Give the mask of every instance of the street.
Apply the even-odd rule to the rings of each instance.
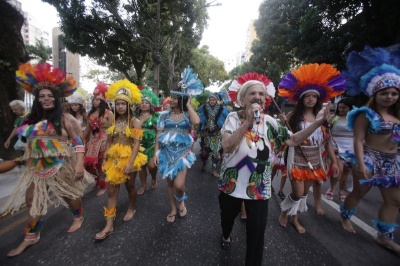
[[[0,219],[0,265],[244,265],[245,255],[245,224],[238,215],[233,232],[233,242],[229,250],[222,250],[220,246],[221,231],[219,213],[217,181],[211,174],[210,164],[204,174],[200,172],[201,164],[199,158],[187,174],[186,191],[189,197],[186,203],[188,214],[183,218],[178,217],[172,225],[165,220],[169,210],[166,181],[158,177],[158,186],[156,190],[149,189],[142,195],[137,197],[136,207],[137,211],[133,219],[127,222],[122,222],[127,206],[127,194],[125,188],[121,187],[113,235],[102,241],[95,241],[94,235],[103,229],[105,222],[102,212],[102,207],[106,202],[106,195],[96,197],[96,191],[90,189],[83,199],[84,205],[85,220],[81,229],[72,234],[65,233],[72,222],[72,217],[67,209],[61,206],[49,210],[39,243],[27,249],[20,255],[14,258],[7,258],[6,254],[23,240],[23,229],[26,223],[26,208],[13,215],[8,215]],[[273,183],[275,192],[269,202],[269,218],[265,236],[265,247],[263,265],[400,265],[400,257],[380,247],[373,239],[374,232],[371,228],[371,220],[376,217],[379,206],[382,201],[378,189],[373,188],[360,204],[358,209],[356,231],[355,235],[346,232],[340,227],[339,200],[336,194],[334,201],[328,201],[324,198],[323,207],[326,213],[323,217],[316,214],[312,194],[308,198],[308,212],[300,216],[300,220],[307,232],[302,236],[289,223],[286,229],[281,227],[278,222],[280,199],[277,195],[280,180],[276,178]],[[1,174],[0,179],[0,187],[4,188],[7,181],[3,177],[7,174]],[[400,230],[396,230],[395,241],[400,242]],[[287,181],[284,193],[289,193],[291,185]],[[0,200],[8,192],[1,189]],[[197,142],[194,148],[198,155],[199,147]],[[328,183],[324,183],[323,194],[328,187]],[[137,177],[136,182],[137,189],[141,186]],[[150,177],[148,177],[148,188],[150,188]],[[396,223],[400,224],[399,217]]]

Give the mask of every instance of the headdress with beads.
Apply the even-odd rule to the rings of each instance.
[[[66,76],[66,72],[60,70],[60,69],[52,67],[49,63],[42,64],[38,64],[34,66],[29,63],[20,66],[16,73],[16,79],[19,84],[28,92],[33,94],[37,91],[43,89],[48,89],[59,92],[62,97],[67,97],[73,94],[77,88],[75,79],[71,76]]]
[[[204,87],[199,79],[197,74],[193,72],[193,69],[189,66],[185,68],[181,75],[182,80],[178,83],[178,88],[181,90],[171,90],[170,92],[171,96],[180,96],[182,97],[190,95],[193,96],[201,94],[204,88]]]
[[[279,84],[279,95],[290,102],[295,103],[307,92],[314,92],[318,94],[320,102],[325,102],[345,92],[345,80],[342,74],[330,64],[316,64],[309,64],[301,66],[297,69],[293,70],[285,76]]]
[[[118,100],[122,100],[126,101],[129,105],[137,104],[141,103],[141,99],[142,95],[139,90],[137,86],[126,79],[124,79],[116,82],[110,85],[110,86],[105,94],[107,100],[117,101]]]
[[[106,96],[105,95],[108,89],[108,85],[103,82],[98,82],[93,92],[93,96],[96,98],[99,98],[105,101],[106,100]]]
[[[142,101],[146,101],[151,105],[154,107],[159,105],[159,99],[147,86],[143,88],[145,89],[140,90],[141,95],[142,93],[142,97],[141,99]]]
[[[343,71],[343,74],[346,78],[346,84],[347,88],[346,93],[353,96],[362,93],[371,97],[380,90],[392,87],[400,91],[400,47],[391,52],[383,48],[371,48],[370,46],[366,46],[363,51],[359,53],[352,51],[347,58],[347,70]]]
[[[232,83],[229,88],[229,95],[232,101],[235,105],[242,106],[243,108],[241,100],[245,94],[246,91],[248,87],[243,88],[243,86],[246,82],[253,81],[260,84],[264,86],[266,90],[267,96],[274,98],[276,90],[273,84],[269,79],[268,77],[262,74],[260,74],[253,72],[255,73],[247,73],[239,77],[235,80]]]

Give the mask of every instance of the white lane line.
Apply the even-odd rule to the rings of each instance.
[[[374,228],[370,226],[354,215],[353,217],[352,215],[351,221],[363,230],[370,235],[375,238],[377,237],[377,232]],[[334,209],[339,213],[340,213],[340,206],[333,201],[332,200],[328,200],[325,195],[322,195],[321,197],[323,201],[333,208]],[[311,186],[309,190],[309,191],[313,192],[313,190]]]

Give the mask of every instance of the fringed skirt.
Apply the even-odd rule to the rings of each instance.
[[[25,201],[25,197],[27,189],[33,186],[33,197],[32,204],[30,208],[30,214],[32,217],[45,215],[49,206],[53,205],[58,206],[60,203],[68,208],[68,205],[63,198],[73,199],[77,199],[83,196],[84,191],[88,184],[94,182],[93,177],[85,171],[84,176],[82,180],[75,180],[75,171],[76,159],[74,149],[65,143],[61,143],[62,149],[62,155],[55,157],[38,158],[28,148],[25,153],[24,159],[28,161],[28,165],[22,171],[15,189],[8,199],[3,209],[13,212],[17,211]],[[60,154],[60,151],[47,151],[50,152]],[[47,165],[52,162],[54,163],[50,166],[45,166]],[[40,167],[40,162],[43,167]]]
[[[382,187],[388,188],[393,187],[400,187],[400,163],[397,158],[397,153],[384,153],[373,149],[363,145],[364,149],[364,162],[367,168],[372,175],[370,179],[366,180],[360,180],[360,184],[364,185]],[[355,165],[357,164],[355,154],[353,153],[347,152],[345,156],[348,161]]]
[[[177,176],[180,171],[185,171],[186,169],[191,167],[196,159],[195,154],[191,150],[193,143],[193,138],[188,133],[187,135],[175,133],[164,132],[158,137],[159,145],[159,166],[158,171],[162,176],[164,180],[169,177],[172,181]]]
[[[129,145],[125,145],[118,143],[111,146],[107,152],[107,161],[104,167],[104,171],[106,175],[106,182],[115,185],[119,185],[126,182],[130,177],[130,176],[124,173],[124,168],[127,164],[131,156],[132,152],[132,147]],[[143,165],[147,164],[147,156],[142,153],[144,149],[141,147],[133,163],[132,172],[139,171]]]

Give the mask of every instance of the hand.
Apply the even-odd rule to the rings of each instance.
[[[186,105],[188,109],[192,107],[191,104],[191,100],[192,98],[190,94]]]
[[[359,164],[361,165],[356,166],[354,173],[358,179],[369,179],[370,177],[370,173],[364,163]]]
[[[330,115],[330,112],[331,102],[326,102],[328,103],[324,103],[322,108],[318,113],[316,117],[316,121],[320,122],[321,124],[327,120]]]
[[[154,155],[153,160],[155,165],[158,166],[159,159],[158,155]]]
[[[75,180],[78,181],[82,179],[84,175],[84,169],[83,165],[76,165],[75,170]]]
[[[333,170],[333,177],[335,178],[339,177],[339,168],[337,164],[336,163],[332,163],[331,166]]]
[[[5,143],[4,142],[4,146],[7,150],[10,144],[10,139],[7,139]]]
[[[257,111],[262,111],[262,108],[260,104],[256,103],[252,103],[250,107],[248,108],[247,109],[245,115],[246,113],[246,121],[250,123],[251,124],[253,124],[254,118],[254,113]]]
[[[129,174],[131,172],[133,163],[129,161],[125,166],[124,168],[124,172],[125,174]]]
[[[278,115],[278,117],[279,119],[282,124],[286,124],[287,122],[287,118],[285,114],[286,113],[282,113]]]

